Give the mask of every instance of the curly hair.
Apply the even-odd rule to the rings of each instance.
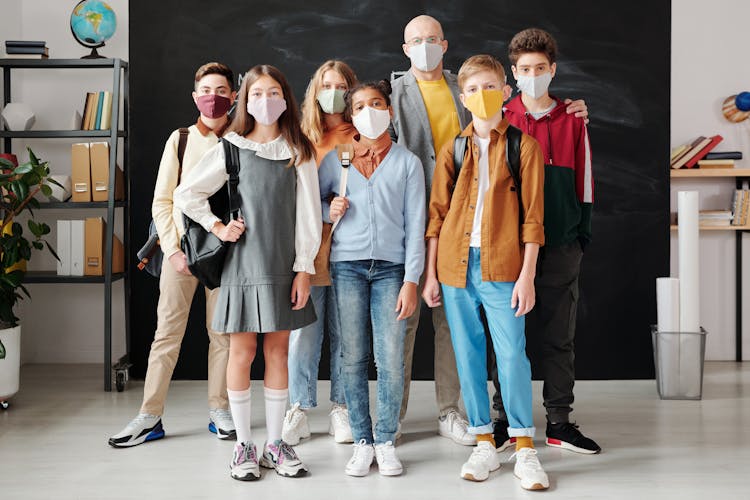
[[[391,106],[391,101],[390,96],[392,92],[392,88],[390,82],[384,79],[379,81],[372,81],[359,83],[345,92],[344,98],[346,106],[344,113],[345,120],[351,122],[352,116],[352,99],[353,95],[362,90],[371,89],[378,91],[384,98],[387,106]]]
[[[512,39],[509,45],[508,53],[511,64],[515,66],[520,56],[527,53],[544,53],[550,64],[555,63],[558,51],[555,39],[547,32],[538,28],[528,28],[516,34]]]

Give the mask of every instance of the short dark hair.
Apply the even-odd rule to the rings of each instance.
[[[515,66],[520,56],[527,53],[544,53],[550,64],[555,63],[558,49],[555,39],[547,32],[541,29],[535,28],[528,28],[516,34],[510,42],[508,51],[511,64]]]
[[[195,75],[195,85],[204,77],[211,74],[217,74],[225,77],[229,83],[230,89],[234,89],[234,75],[231,69],[227,65],[217,62],[209,62],[199,67]]]
[[[390,96],[392,92],[392,88],[390,82],[384,79],[379,81],[372,81],[359,83],[346,91],[344,98],[346,106],[344,114],[345,120],[351,122],[352,116],[352,99],[353,95],[362,90],[369,89],[373,89],[379,92],[385,100],[387,105],[390,106],[391,102]]]

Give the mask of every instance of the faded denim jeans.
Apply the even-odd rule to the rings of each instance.
[[[404,275],[404,265],[378,260],[361,260],[359,261],[331,262],[332,279],[339,311],[342,351],[342,377],[351,427],[355,443],[363,439],[368,443],[382,444],[390,441],[394,443],[403,391],[404,365],[404,341],[406,320],[396,320],[398,314],[395,310]],[[368,366],[372,344],[377,371],[377,421],[374,440],[369,404]]]

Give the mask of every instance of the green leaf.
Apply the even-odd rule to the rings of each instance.
[[[33,241],[32,244],[36,250],[42,250],[44,249],[44,245],[42,242],[38,241]]]
[[[49,185],[43,184],[40,187],[41,192],[47,197],[49,198],[52,194],[52,189]]]
[[[40,162],[38,157],[34,154],[30,147],[27,146],[27,151],[28,149],[30,161],[33,166],[37,166]]]
[[[6,355],[6,350],[3,344],[2,345],[2,341],[0,341],[0,359],[5,359]]]
[[[28,291],[24,285],[20,284],[19,283],[18,288],[20,288],[29,299],[31,299],[30,293]],[[20,294],[19,297],[20,299]]]
[[[0,276],[0,281],[1,281],[7,284],[12,287],[19,287],[21,284],[20,279],[18,276],[14,275],[15,271],[13,273],[7,274],[3,276]]]
[[[53,184],[59,187],[64,188],[64,186],[54,179],[52,178],[47,178],[46,180],[49,184]]]
[[[13,172],[18,175],[28,174],[26,173],[32,172],[33,168],[30,164],[26,163],[27,164],[22,164],[15,168]]]
[[[50,251],[57,261],[60,261],[60,259],[55,250],[46,240],[43,240],[49,251]]]
[[[11,161],[5,158],[0,158],[0,168],[14,170],[15,166]]]
[[[43,234],[43,229],[40,224],[37,223],[33,220],[29,219],[27,223],[28,226],[30,230],[37,238],[42,236]]]

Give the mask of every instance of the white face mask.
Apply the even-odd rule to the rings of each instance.
[[[370,139],[376,139],[382,135],[388,128],[391,121],[390,114],[387,109],[376,109],[366,106],[355,116],[352,119],[353,124],[360,134]]]
[[[440,63],[443,56],[443,48],[441,44],[435,44],[424,42],[423,44],[409,47],[409,57],[414,67],[421,71],[433,71]]]
[[[522,75],[517,75],[517,86],[519,90],[530,97],[535,99],[543,95],[547,92],[552,79],[552,74],[550,72],[534,77]]]

